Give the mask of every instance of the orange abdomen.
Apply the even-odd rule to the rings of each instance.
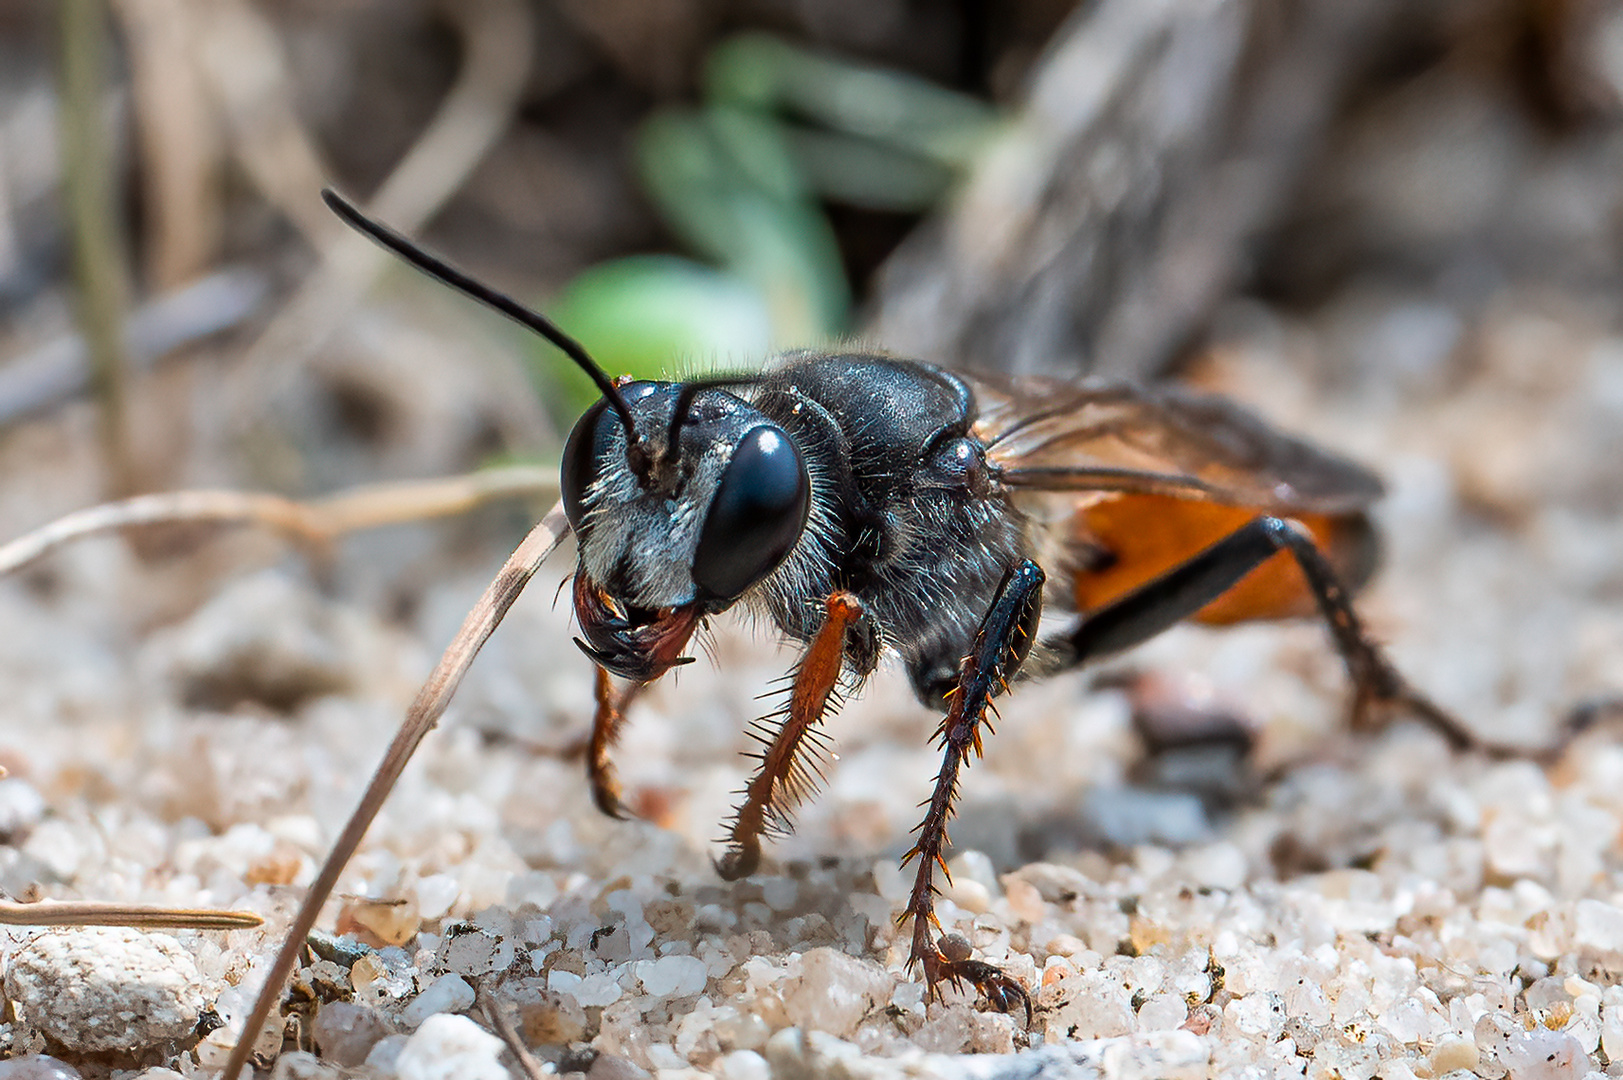
[[[1334,514],[1289,513],[1158,495],[1126,494],[1108,497],[1077,512],[1073,525],[1076,541],[1100,555],[1094,568],[1085,566],[1074,574],[1073,593],[1078,611],[1086,613],[1110,603],[1182,563],[1262,513],[1273,513],[1301,523],[1309,530],[1350,591],[1358,589],[1374,570],[1378,543],[1366,516],[1358,511]],[[1256,568],[1228,592],[1202,609],[1195,619],[1213,624],[1313,615],[1317,607],[1298,566],[1289,553],[1281,551]]]

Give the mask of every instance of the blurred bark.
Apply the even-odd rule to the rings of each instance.
[[[1165,373],[1246,271],[1247,242],[1273,223],[1345,91],[1407,5],[1400,0],[1104,0],[1075,15],[1039,65],[1023,112],[1009,138],[984,160],[949,211],[905,242],[885,270],[871,329],[895,351],[957,366],[1010,371],[1089,371],[1144,379]]]

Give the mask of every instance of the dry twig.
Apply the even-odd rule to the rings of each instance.
[[[92,379],[100,409],[100,432],[104,465],[113,492],[125,495],[134,485],[128,450],[122,323],[126,288],[114,188],[112,155],[101,114],[107,35],[104,10],[98,0],[63,0],[59,7],[62,56],[62,91],[61,114],[64,194],[73,238],[78,320],[91,360]]]
[[[409,709],[405,719],[352,814],[327,857],[291,925],[224,1070],[222,1080],[235,1080],[241,1073],[294,968],[307,938],[345,867],[422,739],[435,727],[480,648],[499,625],[532,576],[570,530],[561,503],[554,507],[517,547],[470,612]]]
[[[207,91],[198,48],[201,7],[193,0],[112,0],[124,34],[136,131],[139,140],[146,286],[160,290],[174,290],[206,272],[216,258],[224,222],[222,171],[224,150],[218,104]]]
[[[223,930],[253,928],[263,924],[263,918],[253,912],[198,909],[174,909],[92,901],[43,901],[28,903],[0,900],[0,924],[23,926],[112,926],[144,929],[210,929]]]
[[[199,524],[258,525],[312,546],[325,544],[346,533],[417,520],[461,514],[497,499],[532,496],[551,497],[558,491],[558,480],[555,469],[514,465],[438,480],[369,485],[318,500],[300,501],[276,495],[225,490],[201,490],[160,493],[94,506],[65,516],[0,547],[0,575],[11,573],[74,540],[132,527],[165,524]]]
[[[545,1073],[540,1062],[529,1050],[507,1011],[496,1001],[482,984],[476,988],[476,997],[486,1021],[514,1055],[527,1080],[543,1080]]]

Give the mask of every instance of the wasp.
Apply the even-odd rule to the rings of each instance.
[[[596,669],[597,703],[586,765],[597,807],[624,816],[611,753],[635,694],[690,659],[685,650],[710,619],[738,607],[764,618],[804,650],[782,706],[751,730],[761,745],[755,769],[729,822],[717,871],[731,881],[758,869],[764,839],[789,829],[795,808],[814,793],[827,754],[821,722],[889,656],[901,662],[920,701],[943,715],[934,736],[943,757],[909,853],[915,880],[899,922],[911,925],[909,964],[931,989],[969,983],[1001,1010],[1032,1009],[1025,987],[942,936],[934,905],[962,771],[981,753],[995,699],[1017,681],[1075,668],[1130,648],[1187,619],[1213,624],[1316,614],[1323,619],[1351,677],[1354,723],[1365,723],[1377,707],[1408,709],[1462,748],[1475,741],[1459,723],[1411,686],[1366,632],[1349,599],[1374,571],[1378,544],[1367,513],[1383,489],[1370,471],[1273,428],[1232,402],[1168,386],[974,377],[915,360],[867,351],[792,351],[764,371],[675,382],[614,380],[551,320],[478,282],[326,191],[327,203],[350,224],[427,273],[542,334],[593,379],[602,396],[577,422],[563,450],[560,493],[579,556],[571,591],[582,651]],[[1044,611],[1067,617],[1059,630],[1040,627]]]

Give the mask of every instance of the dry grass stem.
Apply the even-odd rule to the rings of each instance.
[[[121,232],[117,218],[112,153],[102,113],[108,34],[102,0],[63,0],[58,9],[61,40],[61,122],[64,198],[74,249],[74,271],[78,290],[77,319],[90,356],[93,386],[100,409],[100,433],[106,474],[115,495],[129,493],[134,483],[128,445],[122,321],[126,299]]]
[[[492,1029],[512,1053],[527,1080],[543,1080],[546,1074],[541,1063],[528,1049],[507,1010],[481,985],[476,989],[476,997],[483,1015]]]
[[[477,653],[499,624],[537,570],[570,530],[561,502],[542,519],[513,552],[472,609],[407,712],[407,716],[313,882],[284,939],[253,1008],[238,1037],[223,1074],[224,1080],[237,1080],[299,957],[300,953],[337,881],[422,739],[436,726]]]
[[[220,179],[224,149],[217,103],[209,91],[198,57],[199,15],[194,0],[112,0],[124,34],[136,125],[141,155],[143,215],[147,223],[144,258],[146,285],[159,290],[175,289],[206,272],[215,259],[223,230],[224,212]]]
[[[424,519],[462,514],[494,500],[524,497],[554,497],[559,486],[555,468],[511,466],[437,480],[369,485],[317,500],[301,501],[271,494],[218,490],[179,491],[134,497],[73,512],[0,547],[0,575],[14,572],[68,543],[92,536],[139,526],[208,523],[260,526],[312,546],[323,545],[346,533]]]
[[[31,926],[94,926],[131,927],[144,930],[175,929],[226,930],[253,928],[263,924],[263,918],[255,913],[242,911],[149,907],[125,904],[90,901],[43,901],[31,903],[0,901],[0,925]]]

